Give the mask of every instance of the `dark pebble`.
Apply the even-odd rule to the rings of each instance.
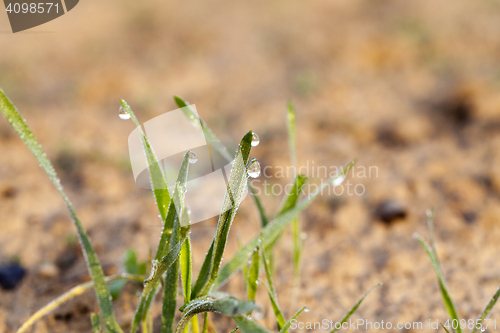
[[[15,288],[22,280],[26,273],[26,270],[18,264],[14,263],[10,264],[6,264],[0,265],[0,285],[3,289],[7,290],[11,290]]]
[[[406,208],[402,204],[397,201],[393,200],[388,200],[381,203],[377,206],[375,215],[379,219],[387,223],[390,223],[396,220],[402,219],[406,218],[407,214]]]

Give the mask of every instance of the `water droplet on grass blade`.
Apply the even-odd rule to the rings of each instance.
[[[259,136],[255,133],[252,134],[252,139],[251,146],[254,147],[259,145],[260,141]]]
[[[193,164],[197,162],[198,161],[198,157],[196,153],[192,151],[190,151],[189,154],[189,163]]]
[[[252,178],[256,178],[260,175],[261,171],[261,167],[259,162],[258,161],[254,159],[251,163],[248,168],[248,175]]]
[[[258,308],[253,311],[253,314],[256,320],[262,320],[264,317],[264,313],[262,309],[260,308]]]
[[[304,312],[309,312],[310,310],[307,305],[304,310]]]
[[[131,118],[131,117],[127,110],[122,106],[120,106],[119,111],[119,117],[123,120],[127,120]]]

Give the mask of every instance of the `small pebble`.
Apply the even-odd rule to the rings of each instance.
[[[55,264],[50,262],[46,262],[39,265],[38,270],[38,274],[43,277],[48,278],[52,278],[57,276],[59,272],[58,268]]]
[[[26,273],[26,270],[17,263],[6,264],[0,265],[0,284],[1,288],[7,290],[11,290],[15,288],[22,280]]]
[[[385,201],[381,203],[377,206],[375,215],[379,219],[387,223],[390,223],[396,220],[403,219],[407,217],[407,211],[405,207],[399,202],[395,200],[390,199]]]

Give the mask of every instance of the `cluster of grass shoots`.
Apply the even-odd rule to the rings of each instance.
[[[276,320],[276,327],[280,333],[287,333],[292,320],[297,318],[307,307],[302,307],[287,321],[279,306],[278,297],[273,281],[273,248],[288,226],[292,225],[294,245],[293,258],[295,281],[298,281],[302,244],[300,233],[299,215],[325,188],[345,176],[355,162],[350,162],[336,175],[323,182],[322,186],[305,198],[300,198],[301,191],[308,178],[303,175],[296,175],[292,182],[293,189],[283,202],[278,214],[272,218],[268,217],[260,200],[248,181],[248,167],[256,162],[250,155],[254,133],[250,131],[242,139],[234,156],[220,147],[221,154],[234,162],[214,237],[195,281],[192,269],[192,253],[189,227],[190,217],[184,199],[189,166],[189,151],[185,154],[175,184],[171,184],[174,191],[170,192],[164,173],[134,113],[126,102],[122,100],[121,111],[134,122],[140,132],[144,151],[147,161],[153,193],[163,225],[158,245],[150,270],[146,275],[146,265],[138,263],[134,253],[127,253],[125,273],[106,277],[88,236],[61,184],[51,163],[26,123],[7,96],[0,89],[0,110],[36,158],[63,198],[75,227],[92,281],[76,286],[38,311],[19,328],[18,333],[26,332],[38,320],[65,302],[91,289],[95,291],[100,311],[91,315],[92,332],[123,333],[113,314],[112,300],[128,280],[144,284],[130,327],[130,332],[135,333],[140,327],[143,333],[153,332],[151,305],[157,295],[162,293],[161,332],[187,332],[200,333],[198,315],[203,314],[202,333],[208,333],[208,312],[214,312],[230,316],[237,325],[235,329],[245,333],[269,332],[250,315],[259,308],[254,299],[258,286],[264,286],[267,290]],[[260,215],[261,227],[250,242],[241,246],[236,253],[224,266],[220,267],[229,231],[247,186],[252,194]],[[242,300],[230,294],[217,290],[235,273],[240,270],[244,273],[247,298]],[[175,101],[192,123],[199,128],[210,142],[220,142],[204,121],[195,114],[183,99],[175,96]],[[291,160],[295,165],[295,111],[290,103],[288,110],[288,126]],[[366,296],[377,284],[364,295],[347,313],[340,323],[346,322]],[[183,305],[176,304],[179,282],[182,290]],[[267,283],[259,279],[261,271],[265,271]],[[182,316],[175,322],[177,310]]]

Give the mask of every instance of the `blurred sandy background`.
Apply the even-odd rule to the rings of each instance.
[[[385,322],[445,320],[446,313],[430,263],[412,235],[415,230],[427,236],[424,209],[435,206],[438,249],[451,292],[462,318],[475,319],[500,283],[499,241],[500,237],[500,0],[396,1],[392,0],[288,1],[93,1],[87,0],[59,19],[25,32],[12,35],[5,12],[0,14],[0,86],[20,110],[56,166],[108,274],[119,272],[125,248],[134,248],[145,261],[160,232],[156,209],[150,193],[134,184],[128,160],[127,138],[134,125],[118,118],[119,98],[127,99],[142,122],[175,108],[173,94],[189,99],[221,139],[237,142],[250,129],[261,136],[261,144],[251,152],[265,166],[289,165],[284,109],[288,100],[294,101],[298,114],[298,164],[340,165],[355,157],[361,166],[378,166],[379,178],[349,180],[366,185],[364,196],[322,196],[301,217],[306,236],[299,300],[291,301],[292,278],[290,237],[285,238],[280,245],[277,282],[279,297],[287,317],[306,303],[312,311],[303,314],[300,321],[339,320],[365,290],[380,280],[385,284],[370,295],[353,317]],[[0,291],[0,332],[14,332],[29,315],[63,292],[88,279],[81,253],[73,249],[74,228],[58,194],[20,139],[2,117],[0,121],[0,263],[18,257],[29,274],[15,291]],[[38,323],[33,332],[90,332],[89,312],[97,309],[91,292],[61,308]],[[246,241],[257,233],[259,221],[251,199],[245,199],[231,231],[226,259],[236,250],[236,234]],[[215,230],[215,219],[192,227],[196,270]],[[388,224],[378,220],[375,208],[385,200],[397,201],[407,217]],[[131,287],[116,304],[120,322],[127,329],[136,301]],[[264,292],[257,297],[268,313],[262,324],[274,329],[271,308]],[[218,332],[228,332],[235,325],[220,317],[212,317]],[[237,276],[225,289],[241,295],[242,283]],[[280,200],[264,197],[268,213],[274,212]],[[491,319],[500,317],[497,309]],[[284,185],[288,180],[274,179]]]

